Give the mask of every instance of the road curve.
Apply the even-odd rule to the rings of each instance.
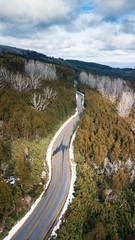
[[[49,235],[50,235],[60,213],[63,207],[67,197],[69,190],[71,177],[70,168],[68,148],[71,136],[81,117],[83,113],[83,107],[82,105],[83,101],[83,97],[81,93],[77,92],[77,103],[78,113],[68,124],[59,135],[53,146],[52,159],[52,164],[53,168],[52,177],[51,183],[47,192],[39,204],[27,220],[11,239],[14,240],[44,240],[48,239]]]

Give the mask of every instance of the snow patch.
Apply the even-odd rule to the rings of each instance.
[[[99,174],[104,174],[108,177],[110,177],[114,175],[118,170],[120,168],[124,170],[125,168],[125,166],[127,166],[130,172],[131,182],[132,183],[134,181],[135,177],[135,165],[134,161],[131,161],[133,160],[129,158],[126,162],[120,160],[116,162],[117,161],[111,162],[110,161],[107,157],[106,157],[104,161],[104,164],[102,168],[101,166],[101,168],[94,163],[93,164],[93,168],[98,171],[96,172]]]
[[[13,176],[10,176],[6,181],[6,183],[11,183],[9,184],[14,185],[16,180]]]

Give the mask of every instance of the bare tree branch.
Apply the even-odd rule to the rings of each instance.
[[[28,78],[21,75],[22,74],[16,73],[18,74],[14,75],[11,81],[12,87],[16,90],[21,91],[19,92],[24,91],[28,91],[29,89],[29,83]]]
[[[113,102],[118,98],[120,97],[123,91],[124,87],[124,80],[117,78],[119,79],[113,79],[107,76],[103,76],[91,74],[92,73],[87,74],[86,72],[81,72],[80,75],[80,80],[81,82],[90,86],[95,89],[97,89],[100,93],[108,98]]]
[[[45,79],[46,80],[55,80],[57,79],[56,74],[56,69],[54,65],[46,64],[43,63],[38,61],[30,60],[29,62],[25,62],[25,71],[27,75],[28,77],[29,75],[30,80],[31,88],[37,89],[38,88],[41,86],[41,80]]]
[[[135,99],[135,94],[134,92],[129,90],[130,91],[125,91],[123,92],[121,97],[120,100],[120,101],[117,108],[118,112],[119,115],[123,117],[127,117],[129,115],[130,111],[133,106]]]
[[[46,98],[45,98],[40,94],[37,95],[35,92],[32,96],[32,98],[30,98],[30,102],[33,108],[38,110],[41,111],[45,110],[47,107],[49,103]]]
[[[6,69],[7,68],[1,67],[0,70],[0,88],[4,88],[7,84],[8,83],[10,83],[13,75],[14,74]]]
[[[53,91],[53,89],[49,87],[46,87],[44,90],[43,94],[45,98],[52,99],[50,98],[55,98],[57,96],[57,92],[55,91]]]
[[[6,82],[4,82],[4,81],[0,79],[0,88],[4,88],[6,86]]]
[[[88,74],[85,72],[81,72],[80,75],[80,82],[90,86],[95,89],[97,89],[100,93],[111,101],[113,102],[117,100],[118,99],[120,99],[120,101],[117,108],[118,114],[123,117],[129,116],[128,115],[131,109],[135,104],[135,92],[131,90],[131,89],[127,87],[126,83],[123,79],[117,78],[119,79],[113,79],[107,76],[103,76],[95,75],[90,73]]]

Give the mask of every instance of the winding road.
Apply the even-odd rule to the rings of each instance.
[[[57,221],[65,202],[67,198],[70,186],[71,176],[69,156],[69,147],[70,139],[74,130],[78,123],[83,113],[83,95],[77,91],[77,102],[78,114],[67,124],[63,130],[59,135],[56,140],[53,146],[52,157],[52,169],[53,169],[51,182],[47,191],[45,195],[42,199],[39,204],[27,220],[11,239],[14,240],[44,240],[48,239]]]

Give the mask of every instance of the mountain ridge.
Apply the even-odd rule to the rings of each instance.
[[[131,68],[115,68],[102,64],[100,64],[92,62],[87,62],[78,60],[66,59],[51,57],[46,55],[42,53],[39,53],[35,51],[18,48],[4,45],[0,45],[0,57],[3,57],[5,53],[6,54],[9,54],[17,56],[20,56],[26,59],[32,59],[58,65],[58,66],[62,66],[67,68],[71,68],[76,71],[89,71],[93,73],[95,73],[99,75],[111,76],[117,78],[122,78],[131,81],[135,81],[135,69]]]

